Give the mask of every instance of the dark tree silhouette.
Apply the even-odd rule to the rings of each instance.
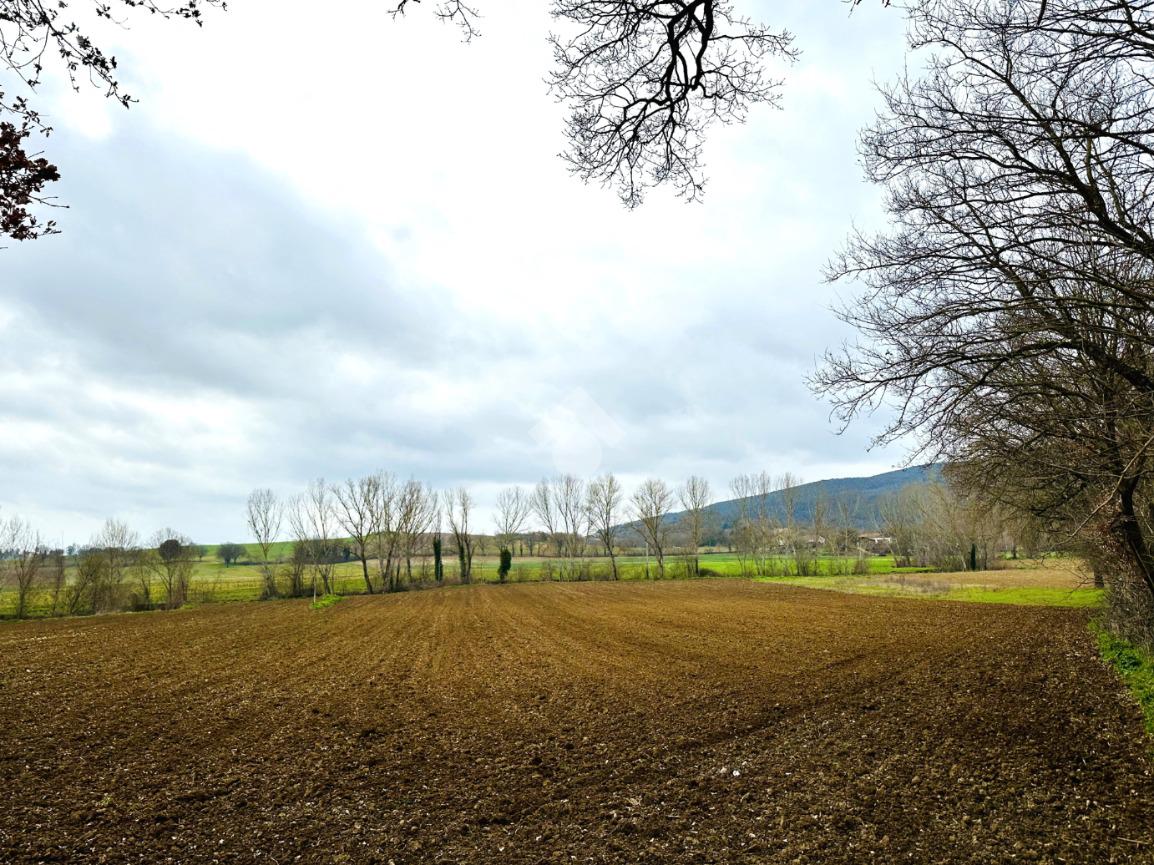
[[[551,89],[571,110],[565,127],[569,146],[564,156],[572,171],[582,179],[614,186],[628,207],[638,205],[647,187],[668,181],[681,196],[695,200],[703,190],[701,151],[704,133],[713,122],[730,123],[743,120],[751,104],[777,104],[779,81],[767,74],[765,60],[770,57],[794,58],[791,35],[784,31],[772,31],[733,14],[731,4],[717,0],[671,0],[655,3],[642,0],[556,0],[553,15],[566,26],[565,35],[551,35],[556,67],[550,78]]]
[[[217,552],[218,557],[224,562],[226,566],[230,566],[248,554],[246,547],[240,544],[230,542],[219,545]]]
[[[185,553],[185,546],[181,543],[179,539],[171,538],[165,540],[158,545],[158,554],[161,560],[165,562],[170,562],[175,560]]]
[[[891,229],[877,236],[859,234],[831,267],[832,277],[858,277],[868,289],[843,315],[867,340],[829,356],[816,381],[846,420],[887,401],[897,409],[880,440],[904,440],[927,459],[948,458],[971,484],[1045,518],[1056,528],[1084,536],[1108,556],[1121,588],[1133,587],[1148,624],[1154,611],[1154,207],[1150,194],[1154,181],[1153,0],[1049,0],[1044,8],[999,2],[927,0],[912,10],[912,45],[936,51],[924,75],[904,79],[885,92],[887,110],[862,138],[862,154],[869,177],[887,190]]]
[[[84,78],[104,90],[107,95],[127,106],[134,100],[119,84],[116,58],[102,50],[71,17],[72,6],[85,7],[99,18],[118,21],[123,13],[134,11],[190,20],[200,25],[203,8],[214,6],[225,8],[225,0],[188,0],[169,8],[153,0],[50,0],[0,0],[0,63],[16,75],[28,89],[35,91],[43,76],[56,63],[76,90]],[[41,223],[28,211],[29,205],[50,203],[42,193],[45,184],[59,179],[57,168],[37,154],[28,154],[24,143],[33,133],[48,134],[49,130],[25,97],[11,99],[0,89],[0,113],[10,118],[0,123],[0,233],[21,241],[56,232],[52,221]]]
[[[626,206],[636,207],[650,187],[667,182],[684,198],[697,199],[703,191],[702,141],[711,124],[741,122],[752,104],[777,105],[780,82],[766,70],[769,58],[792,60],[796,55],[790,33],[771,30],[734,13],[731,3],[721,0],[554,0],[552,14],[561,31],[550,35],[556,66],[549,78],[550,89],[570,110],[565,129],[568,143],[564,156],[575,176],[615,188]],[[456,0],[449,0],[436,7],[437,16],[459,24],[468,39],[476,35],[477,10]],[[412,0],[400,0],[394,13],[403,13]]]
[[[25,121],[20,127],[8,122],[0,122],[0,233],[16,240],[28,240],[56,232],[55,224],[52,220],[42,223],[27,209],[32,205],[47,202],[42,192],[45,184],[59,179],[58,169],[37,153],[31,155],[25,150],[24,143],[31,133],[29,122]]]

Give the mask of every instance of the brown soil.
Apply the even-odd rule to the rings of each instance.
[[[0,629],[0,862],[20,862],[653,863],[853,863],[1154,862],[1154,771],[1137,709],[1099,660],[1078,611],[874,598],[731,581],[484,586],[352,599],[320,612],[296,602],[212,606],[194,611],[7,625]]]

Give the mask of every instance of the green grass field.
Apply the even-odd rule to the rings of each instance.
[[[791,559],[783,557],[762,561],[758,566],[729,552],[702,553],[698,558],[702,577],[752,578],[813,588],[866,594],[977,602],[1077,607],[1094,606],[1101,602],[1101,591],[1081,587],[1070,571],[1051,566],[1009,568],[997,571],[957,574],[929,574],[925,569],[896,567],[892,557],[871,557],[862,561],[826,555],[811,561],[806,576],[797,576]],[[247,561],[229,566],[208,556],[196,563],[189,595],[190,604],[261,599],[263,586],[259,564]],[[608,557],[590,557],[576,561],[527,556],[514,559],[509,582],[578,579],[608,579],[611,573]],[[333,564],[332,591],[341,595],[363,593],[366,589],[359,560]],[[618,572],[622,580],[652,579],[657,577],[656,559],[643,556],[618,556]],[[497,556],[474,557],[473,582],[497,582]],[[412,560],[412,583],[432,583],[433,558],[423,556]],[[47,615],[52,611],[51,593],[42,589],[34,594],[29,607],[29,616]],[[684,556],[666,557],[666,579],[682,579],[691,574]],[[0,617],[12,617],[15,609],[15,593],[10,589],[0,590]],[[446,556],[445,577],[449,583],[457,581],[457,560]],[[377,562],[370,561],[370,574],[377,584]],[[160,585],[153,585],[153,598],[160,600]],[[125,581],[129,591],[135,590],[131,576]],[[867,573],[853,574],[864,565]],[[279,545],[287,552],[290,544]]]
[[[228,583],[234,586],[249,583],[260,587],[259,564],[248,561],[228,566],[216,560],[207,558],[197,563],[194,579],[201,583]],[[558,558],[522,556],[514,559],[509,581],[537,581],[551,574],[556,577],[573,563]],[[730,577],[755,576],[756,571],[749,562],[744,566],[737,555],[726,553],[706,553],[699,556],[700,567],[713,575]],[[647,565],[651,575],[657,575],[656,560],[652,557],[622,555],[616,558],[622,579],[644,579]],[[498,556],[476,555],[473,561],[473,578],[475,582],[497,581]],[[895,567],[892,557],[873,557],[866,560],[871,574],[924,573],[925,569]],[[363,578],[359,560],[337,563],[333,568],[341,581],[358,581],[363,589]],[[607,557],[588,557],[576,562],[587,565],[595,578],[608,578],[610,565]],[[848,570],[852,560],[834,556],[822,556],[817,567],[827,574],[832,568]],[[685,577],[686,565],[683,556],[670,556],[666,558],[667,577]],[[432,575],[432,558],[423,556],[412,560],[413,578],[420,580],[423,574]],[[444,564],[447,579],[455,580],[458,572],[457,559],[446,556]],[[377,564],[371,559],[370,571],[375,577]],[[778,558],[776,568],[782,568],[787,559]]]

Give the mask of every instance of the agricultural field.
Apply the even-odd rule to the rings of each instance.
[[[643,863],[1091,863],[1154,862],[1154,766],[1138,708],[1098,655],[1085,610],[991,604],[933,603],[732,579],[479,585],[350,599],[316,610],[306,601],[210,605],[179,611],[0,624],[0,718],[13,746],[0,750],[0,862],[56,862]]]
[[[997,570],[943,574],[927,573],[927,569],[897,567],[891,556],[873,556],[861,559],[827,555],[814,559],[815,576],[768,576],[766,581],[849,592],[942,599],[1093,607],[1101,601],[1102,593],[1089,585],[1089,573],[1079,559],[1050,557],[1044,560],[997,560]],[[213,557],[215,548],[209,548],[206,556],[195,563],[189,595],[191,604],[260,600],[264,585],[259,566],[249,561],[226,565]],[[515,557],[508,580],[512,583],[570,579],[574,568],[584,568],[584,578],[609,579],[611,569],[607,557],[591,556],[580,560],[578,565],[558,557]],[[759,572],[753,563],[727,552],[707,552],[698,557],[702,577],[753,577]],[[352,560],[333,564],[333,585],[336,592],[345,595],[364,593],[365,587],[360,561]],[[624,581],[656,578],[656,561],[635,555],[618,556],[619,577]],[[480,554],[474,558],[473,582],[497,582],[498,557]],[[29,616],[53,615],[52,591],[45,585],[30,597]],[[432,582],[432,557],[419,556],[412,563],[413,582],[417,584]],[[16,592],[9,586],[0,588],[0,618],[12,617],[16,608]],[[677,555],[666,558],[666,578],[684,578],[688,574],[685,556]],[[783,557],[761,562],[772,573],[788,572],[792,560]],[[457,581],[456,559],[445,559],[446,580]],[[370,560],[370,571],[379,589],[377,561]],[[76,567],[70,563],[66,580],[71,581]],[[153,584],[154,597],[160,598],[160,587]],[[134,579],[129,577],[126,588],[133,589]],[[866,573],[854,574],[864,565]],[[273,550],[274,557],[285,550]]]

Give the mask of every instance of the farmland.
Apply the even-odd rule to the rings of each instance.
[[[20,747],[3,750],[0,784],[9,796],[0,814],[0,860],[8,862],[668,862],[1150,862],[1153,842],[1154,775],[1139,711],[1099,659],[1083,611],[871,597],[738,580],[478,585],[346,600],[318,611],[305,602],[212,605],[169,613],[10,623],[0,626],[0,716]]]
[[[826,555],[816,559],[817,576],[768,577],[772,582],[849,592],[938,599],[1054,604],[1061,606],[1093,606],[1101,600],[1101,592],[1088,586],[1088,573],[1080,561],[1072,558],[1052,558],[1042,562],[1034,560],[1001,561],[999,570],[940,574],[924,573],[925,569],[896,567],[892,556],[873,556],[862,559],[867,573],[854,574],[856,559]],[[228,566],[212,557],[214,548],[209,548],[205,556],[195,563],[189,597],[194,604],[261,599],[264,582],[258,565],[247,560]],[[609,559],[590,555],[577,564],[555,557],[524,556],[514,559],[508,581],[529,582],[564,579],[571,570],[581,568],[585,579],[606,579],[609,575]],[[711,552],[698,557],[703,576],[736,577],[756,575],[756,569],[733,553]],[[333,564],[333,585],[340,594],[359,594],[365,590],[360,562],[353,560]],[[617,556],[622,580],[644,579],[656,575],[652,560],[637,555]],[[497,581],[497,556],[478,555],[473,562],[473,582]],[[46,585],[32,595],[29,608],[32,617],[52,614],[51,589]],[[431,583],[432,557],[420,556],[412,561],[413,582],[419,585]],[[10,586],[0,588],[0,618],[13,616],[17,596]],[[668,559],[668,575],[675,578],[687,575],[683,557],[675,556]],[[448,582],[456,581],[456,562],[449,560],[445,569]],[[275,558],[289,554],[291,545],[286,544],[271,551]],[[369,560],[370,573],[377,579],[378,562]],[[70,563],[66,578],[70,583],[76,570]],[[789,562],[783,558],[778,569],[787,569]]]

